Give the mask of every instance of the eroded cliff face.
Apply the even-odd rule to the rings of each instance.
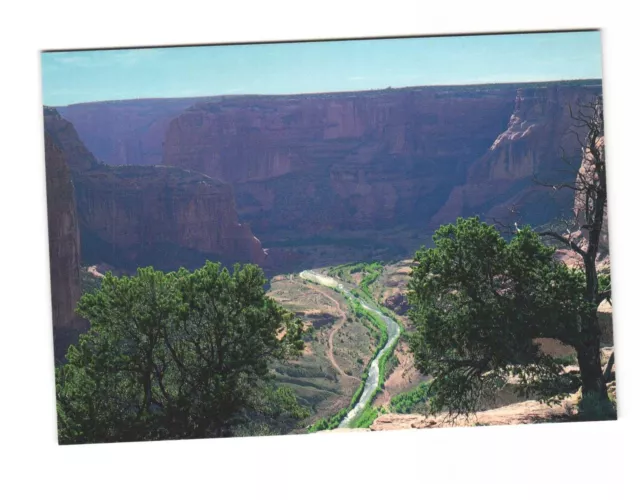
[[[231,186],[201,174],[164,166],[102,167],[77,177],[77,197],[85,251],[91,261],[112,263],[128,267],[151,265],[161,269],[175,269],[182,265],[189,267],[203,264],[206,258],[229,264],[237,261],[263,264],[265,255],[258,240],[253,236],[249,228],[238,222],[233,193]]]
[[[61,151],[56,145],[49,134],[45,132],[45,161],[47,196],[49,247],[54,345],[56,358],[61,358],[69,344],[77,339],[78,331],[84,327],[84,321],[74,312],[81,295],[80,264],[80,240],[76,208],[75,193],[70,170]]]
[[[299,235],[315,235],[338,230],[378,229],[408,223],[423,225],[443,204],[453,186],[464,180],[468,165],[486,151],[506,124],[513,105],[513,88],[498,86],[439,88],[433,87],[367,92],[305,95],[301,96],[229,97],[195,105],[170,122],[164,146],[164,163],[199,171],[234,185],[240,217],[250,221],[255,232],[268,238],[278,231],[294,231]]]
[[[579,165],[581,161],[580,145],[571,127],[577,123],[571,118],[571,109],[576,112],[580,102],[587,102],[595,95],[602,92],[601,84],[588,82],[584,84],[553,85],[520,89],[516,94],[515,105],[506,130],[499,134],[488,150],[470,166],[465,182],[452,191],[447,202],[430,222],[432,227],[454,220],[458,216],[477,214],[496,219],[508,220],[512,215],[534,224],[546,223],[559,216],[570,214],[573,203],[572,192],[568,190],[557,190],[535,183],[535,178],[543,184],[574,181],[570,164]]]
[[[534,174],[544,180],[556,179],[563,164],[562,150],[570,160],[580,160],[576,139],[568,133],[571,123],[568,106],[601,91],[599,82],[566,83],[453,87],[428,87],[381,91],[297,96],[229,97],[196,104],[169,123],[164,148],[164,162],[199,171],[234,184],[240,218],[250,221],[256,234],[268,244],[279,238],[307,237],[346,231],[381,230],[408,226],[424,233],[460,216],[475,215],[501,217],[514,205],[529,222],[546,221],[571,208],[572,199],[533,184]]]
[[[161,152],[162,163],[197,172],[233,185],[239,220],[247,222],[269,250],[268,267],[328,265],[338,260],[368,260],[408,254],[424,243],[434,229],[461,216],[477,215],[505,220],[516,210],[518,218],[534,224],[547,222],[572,209],[571,194],[535,185],[534,176],[545,182],[557,179],[565,166],[561,156],[580,164],[576,138],[568,133],[571,125],[568,106],[602,91],[600,81],[409,88],[362,92],[283,96],[235,96],[195,99],[162,99],[80,104],[61,109],[80,123],[81,135],[94,143],[91,149],[119,164],[133,161],[156,164]]]
[[[230,264],[237,262],[252,262],[263,265],[266,254],[248,226],[238,223],[233,190],[231,186],[202,174],[168,166],[137,166],[113,167],[97,161],[86,149],[79,139],[73,126],[52,110],[45,110],[45,128],[71,168],[76,190],[78,221],[81,236],[83,261],[90,263],[104,262],[131,270],[140,266],[153,265],[162,269],[175,269],[182,265],[190,267],[202,265],[207,258]]]

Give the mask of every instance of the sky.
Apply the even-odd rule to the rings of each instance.
[[[158,97],[181,97],[244,94],[285,94],[365,90],[391,87],[566,80],[602,77],[600,32],[575,32],[442,37],[268,44],[49,52],[42,52],[43,101],[45,105],[58,106],[82,102]]]

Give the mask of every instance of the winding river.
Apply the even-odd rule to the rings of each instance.
[[[308,270],[300,273],[300,277],[339,291],[352,300],[360,302],[362,307],[380,316],[386,324],[388,337],[387,342],[378,353],[370,365],[369,370],[363,391],[357,403],[339,424],[339,428],[344,428],[349,426],[353,421],[362,411],[373,396],[377,388],[379,377],[379,361],[382,355],[389,350],[400,334],[400,326],[393,320],[384,314],[377,308],[352,295],[343,285],[333,278]]]

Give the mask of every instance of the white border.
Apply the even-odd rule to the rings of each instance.
[[[223,498],[288,497],[319,498],[427,496],[535,498],[615,498],[615,492],[633,479],[632,456],[637,454],[635,423],[637,416],[638,370],[633,368],[639,354],[635,296],[638,280],[636,205],[639,184],[638,139],[637,16],[616,9],[616,2],[574,1],[497,2],[339,1],[174,2],[115,0],[98,3],[58,0],[51,2],[11,2],[2,15],[2,94],[0,196],[2,227],[0,290],[2,350],[1,432],[2,474],[0,489],[5,498],[187,498],[202,496]],[[617,371],[620,418],[617,422],[373,433],[67,447],[56,446],[47,246],[39,56],[40,49],[401,35],[506,31],[603,27],[605,107],[609,177]]]

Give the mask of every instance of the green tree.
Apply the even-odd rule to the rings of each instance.
[[[454,414],[476,412],[482,400],[502,388],[510,375],[519,377],[521,391],[549,400],[555,395],[577,388],[575,380],[563,375],[560,363],[542,352],[533,340],[543,337],[556,339],[579,350],[584,341],[584,327],[592,312],[592,304],[583,300],[586,280],[584,271],[567,267],[553,258],[554,248],[544,245],[537,234],[528,227],[520,230],[508,243],[495,228],[474,217],[441,227],[434,235],[434,247],[418,251],[409,286],[410,316],[416,328],[410,342],[419,370],[435,377],[429,388],[431,411],[447,410]]]
[[[166,274],[151,268],[139,269],[136,276],[118,278],[108,273],[100,288],[82,297],[78,306],[78,313],[91,322],[91,328],[67,354],[68,362],[57,370],[56,379],[60,443],[74,443],[215,437],[276,432],[307,415],[290,390],[275,385],[270,366],[273,362],[290,360],[302,351],[302,323],[264,294],[265,277],[257,266],[235,266],[232,273],[208,261],[203,268],[190,272],[184,269]]]

